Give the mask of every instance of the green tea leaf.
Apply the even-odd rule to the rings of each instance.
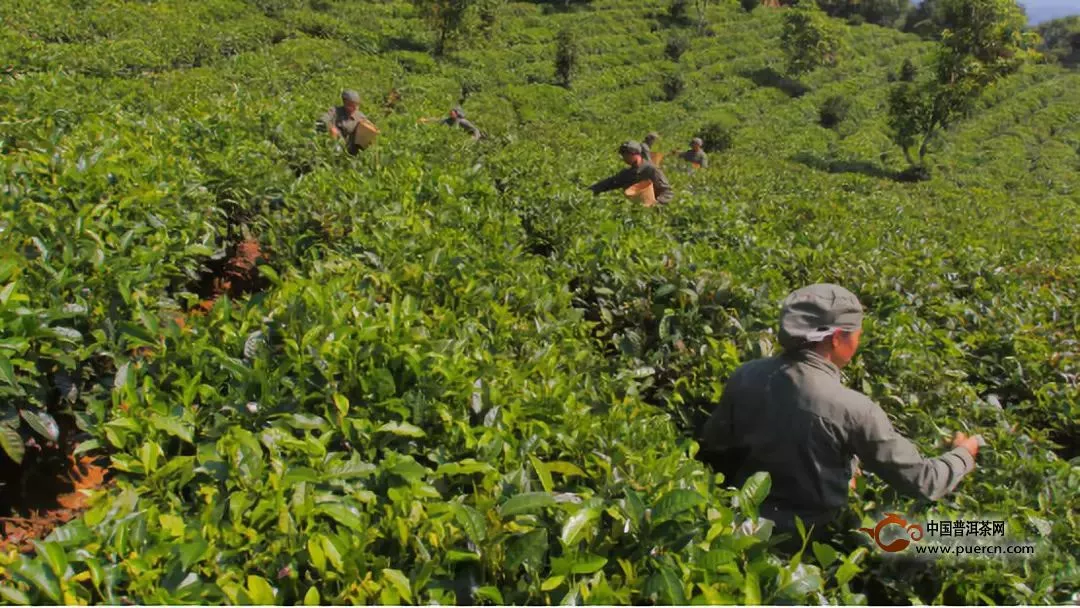
[[[479,599],[485,599],[496,605],[505,605],[506,603],[503,598],[503,596],[497,587],[491,586],[478,587],[474,592],[474,596]]]
[[[57,423],[53,417],[43,410],[36,411],[24,409],[19,411],[22,417],[39,435],[54,442],[59,440],[60,429]]]
[[[542,486],[546,492],[553,492],[554,488],[552,477],[545,464],[535,457],[530,454],[529,458],[540,481]]]
[[[179,538],[183,537],[185,528],[185,523],[183,519],[175,515],[169,514],[161,514],[158,518],[162,530],[168,533],[175,538]]]
[[[314,535],[307,540],[307,550],[312,564],[319,573],[326,572],[326,567],[327,561],[326,554],[323,548],[323,537],[320,535]]]
[[[267,580],[257,575],[249,575],[247,578],[247,592],[253,602],[259,605],[274,605],[276,602],[276,592]]]
[[[54,603],[58,604],[62,603],[60,582],[52,570],[46,569],[40,562],[30,561],[19,561],[12,568],[13,573],[30,584]]]
[[[30,599],[26,594],[16,588],[5,585],[0,585],[0,595],[7,603],[18,605],[30,605]]]
[[[350,404],[348,398],[338,392],[333,395],[333,401],[337,410],[342,417],[347,416],[350,408]]]
[[[0,446],[8,456],[17,464],[21,464],[25,453],[25,446],[21,436],[16,430],[5,424],[0,424]]]
[[[508,542],[506,546],[506,567],[508,571],[514,571],[520,566],[538,567],[542,564],[548,549],[548,531],[542,528],[519,535]]]
[[[653,520],[656,522],[662,522],[702,504],[706,501],[700,494],[691,490],[679,489],[675,489],[664,495],[658,502],[656,506],[653,510]]]
[[[499,510],[501,517],[508,517],[519,514],[537,511],[557,504],[554,498],[550,493],[544,492],[533,492],[516,495],[512,497],[500,506]]]
[[[193,443],[193,436],[192,429],[183,424],[179,419],[171,416],[162,416],[155,414],[150,417],[150,424],[155,428],[180,439],[188,443]]]
[[[403,598],[408,602],[412,602],[412,592],[409,579],[400,570],[392,569],[382,569],[383,578],[391,584],[397,592],[399,596]]]
[[[577,574],[591,574],[601,569],[606,565],[608,561],[605,557],[593,554],[585,554],[575,558],[570,568],[571,572]]]
[[[38,555],[44,558],[49,567],[59,580],[64,580],[68,568],[68,559],[65,551],[59,544],[52,542],[42,542],[34,541],[33,544]]]
[[[184,569],[188,569],[194,564],[199,562],[205,557],[206,553],[209,548],[209,544],[204,540],[200,539],[180,545],[178,551],[181,565]]]
[[[599,509],[591,507],[585,507],[580,509],[567,519],[563,526],[560,538],[565,547],[571,547],[588,534],[592,528],[594,523],[600,516],[601,512]]]
[[[837,583],[841,585],[846,584],[852,580],[856,574],[858,574],[861,570],[859,566],[853,563],[845,563],[839,567],[835,575]]]
[[[474,542],[482,541],[486,536],[486,523],[483,515],[471,507],[458,503],[452,503],[451,507],[455,515],[455,519],[465,532],[468,537]]]
[[[497,470],[489,464],[476,461],[472,459],[466,459],[460,462],[447,463],[440,465],[436,472],[436,476],[463,475],[468,475],[478,473],[493,473]]]
[[[571,463],[559,461],[546,463],[545,465],[548,471],[554,473],[559,473],[565,476],[580,476],[584,477],[585,473],[582,469]]]
[[[551,591],[557,588],[562,584],[566,577],[562,575],[553,576],[543,581],[541,585],[541,591]]]
[[[835,562],[838,557],[837,551],[831,546],[827,544],[814,541],[812,544],[812,550],[818,562],[822,568],[828,568],[831,564]]]
[[[771,480],[767,472],[757,472],[746,480],[739,492],[739,504],[744,513],[751,517],[758,517],[759,508],[771,489]]]
[[[377,431],[380,432],[388,432],[400,436],[416,438],[423,437],[427,434],[421,429],[411,424],[403,422],[390,422],[381,426]]]
[[[316,506],[316,513],[327,515],[339,523],[354,531],[360,531],[364,529],[365,525],[363,521],[359,516],[359,511],[354,507],[350,507],[344,504],[338,503],[328,503]]]
[[[0,380],[2,380],[12,387],[20,387],[11,362],[9,359],[0,357]]]
[[[677,574],[670,568],[662,565],[655,573],[651,575],[646,584],[646,593],[650,595],[656,594],[659,603],[669,605],[686,605],[687,603],[683,586]]]
[[[758,577],[754,572],[749,571],[745,573],[743,589],[744,597],[743,601],[747,605],[761,605],[761,592]]]

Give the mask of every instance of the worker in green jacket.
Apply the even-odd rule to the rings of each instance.
[[[453,127],[459,127],[468,132],[476,140],[481,139],[482,135],[481,131],[470,121],[465,118],[464,110],[460,106],[456,106],[450,110],[447,118],[441,120],[437,118],[421,118],[418,122],[425,123],[438,121],[445,125]]]
[[[650,162],[643,158],[641,143],[629,141],[620,145],[619,152],[625,162],[629,167],[615,175],[594,184],[589,187],[595,195],[604,192],[617,189],[624,189],[639,182],[648,180],[652,182],[654,195],[658,203],[669,203],[673,197],[673,192],[670,185],[662,171]]]
[[[794,516],[801,518],[808,531],[813,524],[816,535],[845,509],[856,457],[863,467],[903,493],[934,501],[946,495],[973,469],[981,438],[955,434],[951,450],[936,458],[924,458],[915,445],[895,430],[884,410],[866,396],[843,386],[840,369],[847,365],[858,348],[864,311],[855,295],[838,285],[816,284],[797,290],[787,297],[781,309],[779,340],[784,353],[744,364],[727,381],[720,402],[703,427],[700,438],[704,459],[727,470],[729,481],[738,487],[755,472],[764,471],[771,475],[771,492],[762,506],[761,515],[775,521],[777,531],[794,533]]]
[[[366,120],[366,116],[358,110],[360,95],[355,90],[344,90],[342,94],[342,105],[330,108],[321,120],[333,138],[341,138],[346,142],[348,154],[356,155],[361,148],[354,142],[355,129],[362,120]]]
[[[707,156],[703,149],[703,139],[695,137],[690,141],[690,149],[679,154],[678,157],[686,162],[698,165],[701,168],[708,168],[708,162]]]

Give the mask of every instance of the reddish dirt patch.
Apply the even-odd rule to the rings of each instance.
[[[197,315],[210,310],[218,298],[227,294],[232,299],[244,294],[257,292],[266,288],[268,281],[259,275],[257,268],[259,261],[268,261],[268,255],[256,240],[248,239],[231,247],[228,255],[221,261],[213,261],[208,264],[209,272],[203,274],[198,287],[198,292],[201,301],[192,312]]]
[[[28,443],[26,454],[21,464],[16,464],[5,457],[0,465],[0,528],[0,552],[14,545],[22,552],[34,550],[31,541],[44,539],[53,529],[74,519],[87,508],[88,491],[104,487],[109,471],[97,458],[86,454],[76,457],[72,453],[77,444],[73,440],[76,431],[72,423],[60,419],[61,439],[59,444],[34,440]]]

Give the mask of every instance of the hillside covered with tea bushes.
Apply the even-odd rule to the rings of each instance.
[[[905,164],[885,125],[885,103],[904,58],[925,71],[935,44],[879,25],[839,26],[843,44],[835,67],[788,79],[778,42],[784,10],[713,1],[705,30],[669,19],[667,2],[507,3],[437,60],[429,53],[434,37],[407,1],[244,0],[8,0],[0,5],[0,441],[2,451],[0,596],[12,603],[1017,603],[1066,603],[1080,591],[1079,451],[1080,74],[1052,64],[1030,64],[987,90],[972,115],[943,132],[929,156],[930,181],[898,181]],[[770,547],[770,526],[755,517],[768,480],[733,489],[697,460],[691,433],[739,363],[775,352],[778,304],[791,289],[819,280],[848,286],[867,308],[863,348],[845,375],[929,454],[957,429],[984,436],[976,470],[946,499],[931,506],[897,496],[872,474],[860,479],[850,511],[869,526],[887,509],[920,518],[1006,519],[1011,538],[1039,544],[1034,558],[916,561],[885,557],[869,545],[840,537],[789,557]],[[653,210],[585,189],[622,166],[615,147],[654,129],[664,154],[706,130],[730,146],[710,153],[710,169],[692,174],[665,160],[676,200]],[[351,158],[314,125],[345,87],[361,92],[361,108],[382,130],[377,146]],[[460,130],[416,122],[459,103],[488,137],[474,142]],[[570,88],[555,85],[556,35],[568,27],[579,44]],[[820,125],[821,106],[838,95],[847,111],[831,129]],[[75,483],[47,496],[40,485],[58,475]]]

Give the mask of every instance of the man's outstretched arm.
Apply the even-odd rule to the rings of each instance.
[[[876,474],[902,493],[931,500],[938,500],[953,490],[964,476],[975,468],[975,456],[978,448],[977,439],[958,436],[951,451],[934,458],[924,458],[912,442],[897,432],[880,406],[867,399],[862,418],[858,420],[849,435],[852,450],[863,463],[863,468]]]

